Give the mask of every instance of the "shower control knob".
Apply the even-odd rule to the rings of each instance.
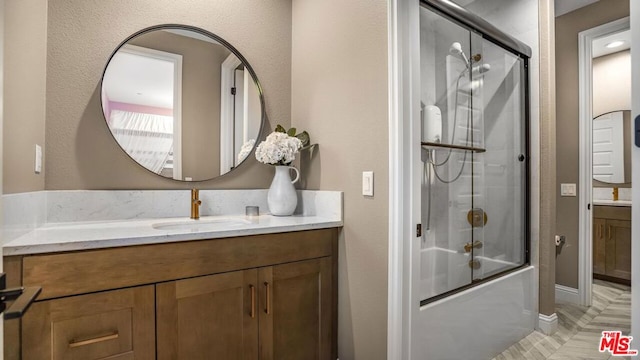
[[[524,154],[520,154],[518,157],[518,159],[521,163],[522,162],[526,159],[525,158]]]

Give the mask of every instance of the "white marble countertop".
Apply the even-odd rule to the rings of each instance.
[[[610,200],[598,200],[594,199],[593,202],[594,205],[599,206],[597,205],[604,206],[616,206],[631,207],[632,205],[632,201],[628,200],[616,200],[618,201]]]
[[[299,215],[280,217],[265,215],[251,217],[243,216],[205,216],[197,220],[191,220],[187,217],[147,219],[55,223],[48,223],[29,232],[5,244],[3,248],[4,256],[73,251],[137,245],[232,237],[338,227],[344,224],[340,219],[319,216]],[[177,224],[185,228],[173,229],[161,229],[153,227],[166,226],[171,227]]]

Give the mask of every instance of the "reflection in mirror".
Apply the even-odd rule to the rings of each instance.
[[[628,140],[630,128],[630,112],[629,110],[611,112],[600,115],[593,119],[593,155],[592,159],[593,165],[593,179],[597,181],[605,183],[619,184],[630,182],[628,179],[630,174],[630,140]]]
[[[263,100],[255,75],[248,64],[234,48],[216,36],[200,29],[174,25],[166,25],[143,30],[126,41],[115,51],[104,72],[102,83],[102,104],[104,116],[115,140],[129,156],[146,169],[162,176],[178,180],[197,181],[207,180],[226,173],[238,166],[253,149],[263,124]]]

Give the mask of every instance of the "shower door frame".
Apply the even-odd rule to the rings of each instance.
[[[530,148],[530,74],[529,65],[531,50],[527,45],[512,37],[502,32],[484,20],[456,5],[445,4],[440,0],[421,0],[419,5],[475,34],[523,60],[524,82],[523,88],[524,106],[524,135],[525,169],[524,176],[525,184],[524,189],[525,193],[523,221],[524,227],[524,262],[519,266],[505,270],[479,280],[474,280],[470,283],[431,297],[427,299],[420,299],[420,306],[424,306],[450,296],[496,279],[529,266],[531,262],[531,240],[530,236],[531,218],[531,207],[530,192],[531,182],[530,165],[531,161]]]

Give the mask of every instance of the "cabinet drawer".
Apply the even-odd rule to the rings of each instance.
[[[110,356],[132,352],[132,308],[115,311],[84,315],[76,318],[52,322],[52,342],[54,359],[98,359]]]
[[[155,353],[154,286],[140,287],[38,302],[33,305],[23,319],[23,358],[36,360],[45,359],[59,360],[76,359],[88,360],[97,359],[154,359]]]
[[[67,253],[25,256],[23,260],[23,286],[35,285],[43,287],[38,299],[42,300],[66,296],[168,281],[244,269],[316,258],[331,255],[332,249],[332,241],[337,238],[337,229],[318,230],[206,240],[193,241],[115,248]]]
[[[631,220],[631,207],[607,206],[600,206],[596,205],[594,208],[594,218],[608,219],[617,220]]]

